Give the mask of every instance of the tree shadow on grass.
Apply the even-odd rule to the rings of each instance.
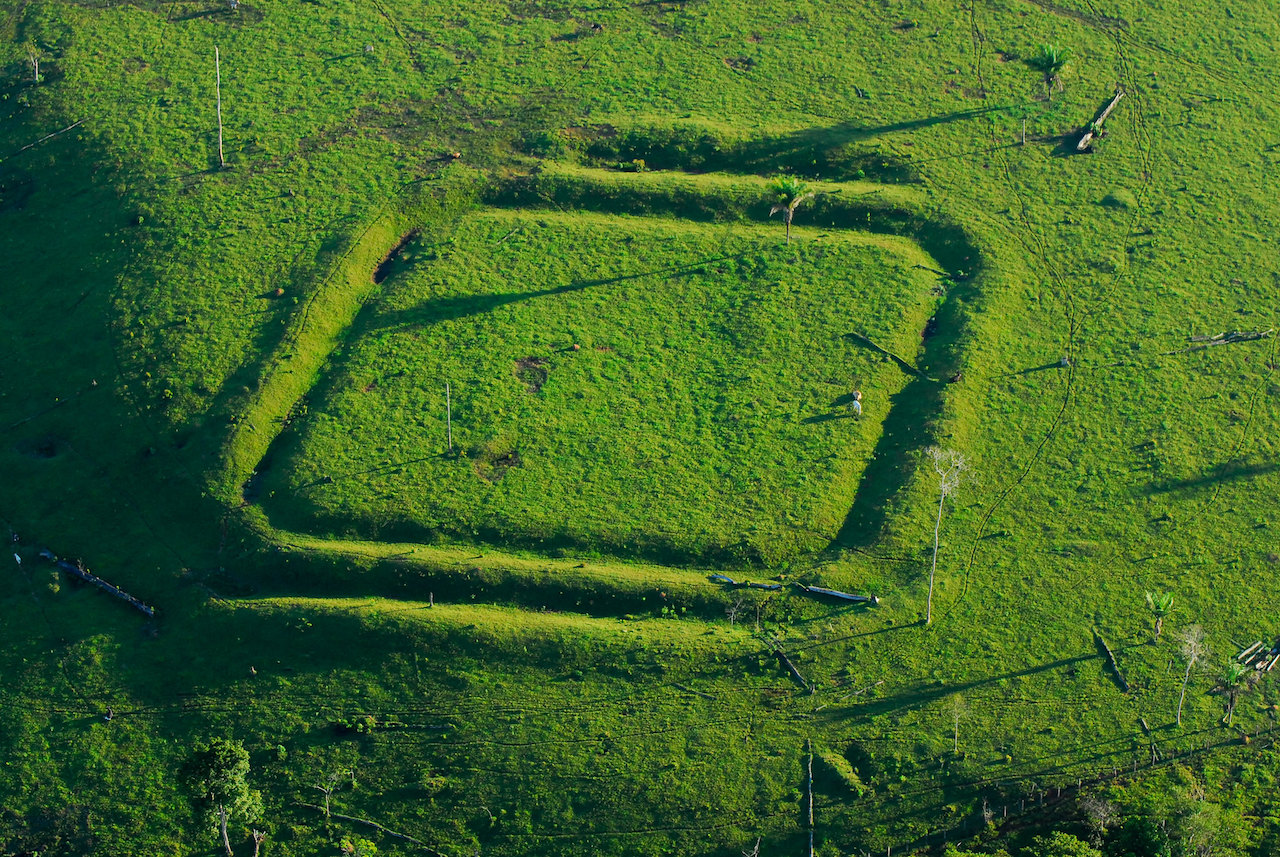
[[[1092,660],[1102,660],[1102,655],[1095,653],[1089,653],[1063,658],[1037,665],[984,678],[952,685],[919,686],[895,695],[855,705],[834,707],[821,715],[831,720],[847,720],[851,718],[867,719],[880,715],[904,709],[922,707],[956,693],[963,693],[1007,679],[1023,677],[1051,671]]]
[[[735,172],[767,172],[785,168],[802,173],[814,171],[830,177],[834,164],[827,164],[827,170],[822,170],[825,150],[851,143],[895,133],[908,132],[978,117],[1008,108],[994,105],[873,126],[849,122],[828,126],[808,128],[785,135],[757,140],[736,148],[726,160],[733,163]]]
[[[1183,490],[1199,488],[1229,482],[1250,479],[1280,470],[1280,465],[1272,463],[1255,463],[1251,464],[1240,461],[1229,461],[1213,467],[1203,475],[1177,480],[1169,480],[1149,484],[1144,490],[1148,495],[1167,493]]]
[[[569,293],[606,285],[655,277],[675,279],[700,273],[705,265],[742,258],[745,252],[708,258],[687,264],[607,278],[577,281],[566,285],[534,291],[451,296],[434,298],[412,308],[373,316],[364,331],[423,326],[491,312],[507,305],[533,299]]]
[[[853,122],[804,129],[780,135],[757,138],[742,142],[729,142],[712,133],[695,129],[634,130],[614,135],[606,135],[592,142],[587,151],[592,157],[609,162],[643,159],[649,169],[767,175],[786,171],[803,177],[835,180],[866,179],[890,182],[907,182],[916,180],[912,165],[884,152],[848,150],[848,145],[895,133],[909,132],[969,119],[1008,108],[1004,106],[990,106],[877,125],[864,125]]]
[[[1066,368],[1065,364],[1064,364],[1061,359],[1041,365],[1027,368],[1010,373],[1010,375],[1026,375],[1054,369]]]

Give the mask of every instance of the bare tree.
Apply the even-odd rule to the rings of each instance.
[[[743,857],[760,857],[760,847],[761,839],[758,837],[754,845],[751,849],[742,851]]]
[[[1177,725],[1181,726],[1181,716],[1187,687],[1190,675],[1195,664],[1207,655],[1203,629],[1198,625],[1192,625],[1181,630],[1178,635],[1179,649],[1182,656],[1187,664],[1177,709],[1176,721]]]
[[[960,721],[967,715],[967,706],[964,698],[959,692],[951,695],[948,708],[948,712],[951,716],[953,723],[953,753],[958,755],[958,740]]]
[[[741,597],[737,597],[726,607],[725,611],[726,615],[729,620],[732,628],[737,619],[741,614],[746,605],[746,599]]]
[[[1087,825],[1090,831],[1090,838],[1095,847],[1100,846],[1109,828],[1116,823],[1119,819],[1115,806],[1105,799],[1094,796],[1089,796],[1082,799],[1079,805],[1085,815]]]
[[[962,475],[968,464],[962,454],[955,450],[945,450],[934,446],[928,448],[927,452],[939,481],[939,503],[935,528],[935,536],[926,611],[926,625],[931,624],[932,614],[932,602],[939,546],[940,524],[945,500],[959,485]]]
[[[255,829],[252,832],[252,840],[254,844],[254,857],[259,857],[260,850],[262,843],[266,837],[266,833]]]
[[[339,783],[349,775],[351,777],[354,788],[354,771],[341,771],[332,774],[328,779],[326,785],[316,785],[312,787],[324,795],[324,806],[323,808],[326,818],[331,817],[331,799],[334,792],[339,788]]]
[[[38,46],[33,41],[29,41],[24,45],[28,62],[31,66],[33,83],[37,85],[42,82],[42,76],[40,70],[40,63],[43,55]]]

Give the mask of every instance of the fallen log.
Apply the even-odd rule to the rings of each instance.
[[[1265,330],[1245,331],[1229,331],[1215,335],[1189,336],[1188,340],[1197,344],[1186,348],[1166,352],[1162,355],[1175,355],[1228,344],[1255,341],[1271,337],[1274,332],[1273,327]]]
[[[783,651],[777,649],[775,653],[779,660],[785,665],[792,676],[807,692],[812,693],[813,688]]]
[[[814,688],[803,676],[798,669],[782,649],[775,639],[771,644],[775,655],[781,664],[785,666],[794,680],[810,693],[814,693]]]
[[[1244,662],[1253,653],[1263,645],[1263,641],[1258,641],[1243,650],[1237,657],[1237,660]]]
[[[782,584],[768,584],[746,581],[737,581],[732,578],[722,574],[710,574],[707,578],[713,582],[719,583],[736,588],[747,588],[758,589],[768,591],[779,591],[783,588]]]
[[[1118,90],[1111,101],[1098,117],[1090,124],[1078,143],[1076,149],[1077,153],[1088,151],[1095,137],[1103,135],[1103,124],[1112,111],[1124,95],[1123,90]]]
[[[105,580],[91,573],[80,564],[54,558],[54,564],[67,573],[79,579],[89,583],[115,597],[124,601],[150,618],[154,618],[155,612],[154,608]],[[42,551],[41,556],[50,557],[54,556],[51,552]]]
[[[860,595],[819,587],[808,586],[800,583],[793,584],[807,594],[826,596],[859,603],[879,604],[880,602],[877,596],[868,596]]]

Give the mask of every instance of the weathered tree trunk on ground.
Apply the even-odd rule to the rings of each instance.
[[[1089,127],[1076,146],[1076,152],[1085,152],[1092,143],[1096,134],[1101,134],[1103,124],[1124,94],[1123,90],[1118,90],[1112,100],[1099,116]]]

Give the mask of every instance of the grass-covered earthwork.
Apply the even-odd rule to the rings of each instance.
[[[894,394],[907,382],[903,371],[850,335],[856,332],[894,352],[913,353],[940,294],[932,261],[907,240],[838,230],[801,230],[794,245],[784,246],[770,223],[692,224],[675,220],[547,211],[519,214],[493,210],[468,217],[442,235],[423,233],[402,249],[400,270],[376,306],[367,307],[330,375],[308,399],[296,440],[280,443],[260,488],[266,505],[287,527],[399,536],[475,538],[492,543],[719,562],[776,562],[826,547],[842,525]],[[852,412],[852,391],[864,393],[861,418]]]

